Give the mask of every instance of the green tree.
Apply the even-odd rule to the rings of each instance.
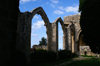
[[[43,38],[42,36],[41,41],[39,41],[39,45],[47,45],[47,40],[44,36]]]

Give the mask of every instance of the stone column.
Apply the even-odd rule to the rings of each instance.
[[[57,52],[58,48],[58,24],[54,23],[51,23],[51,28],[50,26],[51,30],[51,31],[48,38],[50,38],[50,40],[48,46],[48,50],[51,51]]]
[[[77,32],[75,32],[75,37],[74,41],[75,39],[75,44],[74,49],[75,53],[79,55],[79,43],[77,39],[77,35],[78,37]]]
[[[47,26],[46,30],[47,28],[47,50],[49,51],[53,51],[52,48],[52,43],[53,45],[52,40],[52,24],[51,23]]]
[[[30,55],[30,43],[31,39],[30,41],[31,37],[30,39],[31,35],[31,19],[30,21],[28,13],[23,13],[21,14],[20,14],[18,22],[17,31],[17,37],[16,44],[17,42],[16,47],[16,49],[18,53],[21,53],[26,60],[27,64],[29,62],[30,58],[29,59]]]
[[[72,51],[72,41],[71,32],[71,28],[69,27],[67,27],[67,38],[68,50]]]
[[[66,42],[65,37],[65,36],[63,34],[63,49],[66,50],[67,49],[66,47],[65,40]]]
[[[76,54],[80,55],[78,54],[80,54],[79,51],[80,53],[79,48],[79,35],[81,31],[80,29],[80,25],[76,23],[74,24],[75,28],[75,40],[74,38],[75,42],[75,49],[74,49]]]
[[[63,48],[64,50],[68,50],[68,47],[67,36],[68,38],[67,34],[67,29],[65,28],[66,33],[65,31],[63,34]]]
[[[75,51],[75,44],[74,35],[70,36],[72,37],[72,53],[76,52]]]

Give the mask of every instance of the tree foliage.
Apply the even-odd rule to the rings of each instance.
[[[42,36],[41,41],[39,41],[39,45],[47,45],[47,40],[44,36],[43,38]]]

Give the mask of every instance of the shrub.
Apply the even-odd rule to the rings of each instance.
[[[65,50],[61,50],[56,53],[51,51],[48,51],[39,49],[35,51],[36,52],[31,53],[31,61],[34,62],[49,62],[47,61],[52,62],[57,60],[68,59],[78,56],[76,54],[72,53],[70,52],[72,51]]]
[[[70,58],[70,57],[72,53],[70,51],[66,50],[60,50],[59,52],[58,50],[58,55],[59,59],[61,59]]]
[[[59,59],[67,59],[75,57],[77,57],[77,55],[76,54],[71,52],[72,51],[64,50],[60,50],[59,52],[58,50],[58,55]]]
[[[74,53],[71,54],[73,59],[73,57],[78,57],[78,55]]]
[[[37,50],[33,53],[31,53],[31,60],[34,61],[40,61],[44,62],[45,60],[45,62],[49,61],[56,60],[56,53],[54,52],[43,50],[39,50],[41,49]]]

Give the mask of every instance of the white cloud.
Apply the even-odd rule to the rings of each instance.
[[[31,33],[32,38],[33,37],[37,37],[39,35],[37,34]]]
[[[61,6],[58,7],[59,10],[64,10],[62,11],[69,12],[78,13],[79,6],[77,5],[75,6],[69,6],[65,7]]]
[[[50,0],[51,2],[55,4],[59,3],[59,1],[57,0]]]
[[[36,15],[35,14],[34,19],[39,19],[39,17],[40,16]]]
[[[20,0],[20,3],[23,3],[33,1],[38,1],[36,0]]]
[[[43,25],[44,27],[44,21],[39,21],[41,20],[38,21],[34,23],[33,22],[32,28],[33,30],[38,29],[40,29]]]
[[[77,13],[78,11],[79,6],[68,6],[70,7],[66,7],[65,10],[67,12],[72,12]]]
[[[54,13],[58,15],[64,14],[64,12],[60,10],[55,10]]]

